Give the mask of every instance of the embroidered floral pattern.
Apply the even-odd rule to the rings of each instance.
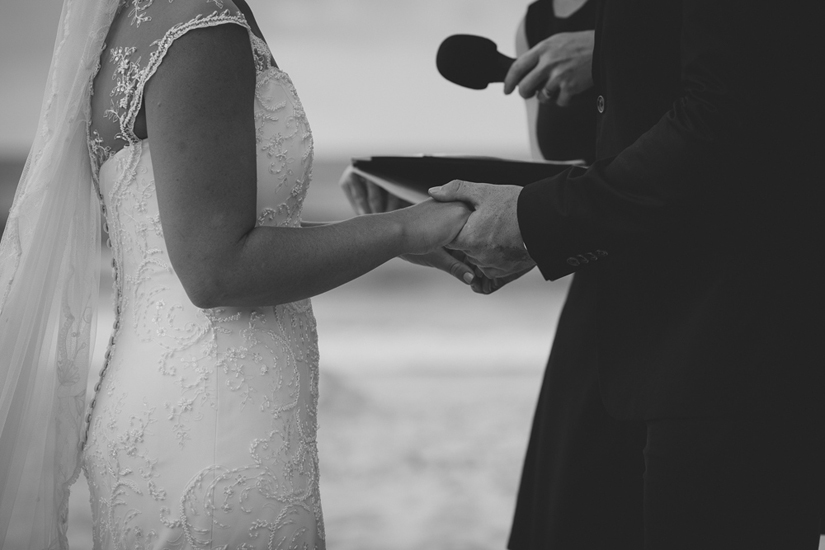
[[[157,39],[150,42],[148,61],[143,65],[142,55],[134,56],[139,49],[135,46],[119,46],[110,48],[109,52],[112,69],[112,78],[115,83],[110,92],[111,106],[106,111],[106,118],[118,125],[118,132],[114,137],[128,144],[134,144],[141,140],[134,133],[135,121],[142,107],[144,87],[156,71],[174,40],[194,29],[233,23],[249,28],[243,15],[239,12],[224,10],[205,14],[198,13],[188,20],[174,24]],[[152,18],[146,13],[155,0],[131,0],[132,7],[129,13],[134,27],[139,28],[141,24],[151,22]],[[108,159],[117,148],[112,144],[105,144],[101,138],[99,142],[90,142],[90,149],[95,159],[103,158]],[[266,46],[265,42],[251,34],[254,51]],[[255,53],[256,66],[261,67],[261,53]],[[223,2],[219,0],[200,0],[219,5],[222,10]],[[90,135],[101,135],[99,128],[90,129]],[[175,0],[167,0],[170,5]]]
[[[103,60],[112,85],[107,120],[118,127],[117,133],[90,127],[89,147],[98,168],[97,177],[113,255],[116,319],[88,422],[84,466],[91,488],[97,549],[324,549],[324,532],[318,485],[317,430],[318,352],[315,322],[309,300],[274,307],[198,309],[189,301],[168,258],[158,208],[149,141],[138,140],[133,131],[144,88],[175,39],[192,29],[230,23],[247,26],[242,15],[220,0],[129,0],[128,25],[143,32],[166,28],[145,47],[114,43]],[[267,44],[250,33],[256,69],[255,120],[259,170],[259,225],[297,226],[311,174],[312,136],[303,108],[288,76],[273,65]],[[181,21],[167,20],[186,6],[212,4],[220,11],[191,14]],[[113,137],[127,144],[119,149]]]
[[[147,10],[151,7],[155,0],[132,0],[132,7],[129,13],[133,26],[134,25],[139,28],[141,23],[151,21],[151,17],[146,14]]]
[[[113,98],[111,107],[106,113],[106,117],[122,126],[123,119],[128,109],[129,105],[133,103],[138,90],[140,69],[140,58],[134,61],[129,58],[137,51],[135,47],[119,47],[110,49],[111,61],[116,66],[114,77],[116,83],[110,94]]]

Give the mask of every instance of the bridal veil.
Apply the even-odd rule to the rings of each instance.
[[[93,178],[87,140],[91,87],[107,33],[121,0],[65,0],[58,30],[35,140],[28,157],[0,245],[0,547],[33,550],[68,548],[66,536],[69,486],[78,476],[86,407],[86,385],[95,326],[100,262],[99,201]]]

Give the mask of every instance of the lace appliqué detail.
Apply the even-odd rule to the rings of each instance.
[[[276,68],[272,62],[272,55],[265,41],[250,32],[250,37],[257,74],[260,74],[271,68]]]
[[[132,7],[129,13],[132,24],[139,28],[141,23],[151,21],[151,17],[146,14],[146,11],[151,7],[155,0],[132,0]]]
[[[127,134],[122,133],[128,122],[127,116],[129,108],[134,102],[135,98],[138,94],[138,87],[140,83],[140,58],[133,61],[129,58],[137,51],[135,47],[120,47],[110,50],[111,61],[116,67],[113,77],[116,83],[110,94],[111,98],[111,108],[106,111],[105,117],[117,123],[122,132],[116,136],[121,139],[128,140]]]
[[[149,456],[145,447],[147,433],[157,421],[154,417],[154,409],[147,408],[129,417],[127,426],[121,426],[116,420],[121,414],[120,400],[114,399],[96,418],[95,434],[107,434],[105,445],[100,445],[92,452],[87,454],[84,464],[84,473],[90,482],[100,484],[104,479],[108,487],[95,487],[97,493],[107,495],[96,500],[96,519],[93,523],[93,537],[97,547],[103,547],[103,543],[108,543],[115,548],[123,547],[119,542],[133,540],[136,548],[154,548],[159,536],[157,530],[141,528],[137,522],[142,512],[128,506],[128,496],[148,497],[157,502],[164,502],[167,497],[166,491],[157,485],[160,476],[155,470],[158,461]]]
[[[94,168],[94,173],[98,172],[101,165],[112,156],[113,152],[111,148],[105,145],[97,130],[93,130],[89,138],[89,146]]]
[[[115,327],[92,404],[84,464],[92,488],[96,547],[193,550],[198,548],[303,550],[324,548],[324,532],[319,490],[317,445],[318,351],[315,321],[309,300],[274,307],[197,309],[188,299],[169,259],[159,215],[149,142],[136,139],[133,129],[145,86],[175,39],[196,27],[243,21],[242,16],[223,11],[174,26],[152,45],[154,52],[129,47],[112,48],[107,59],[115,64],[111,116],[128,146],[113,154],[95,131],[89,131],[90,152],[100,168],[98,179],[114,259]],[[250,33],[256,69],[255,118],[258,171],[258,220],[262,225],[298,226],[303,202],[310,181],[312,138],[308,121],[289,77],[274,65],[267,44]],[[141,32],[157,24],[161,5],[173,0],[129,1],[140,17]],[[152,21],[147,8],[155,1],[157,10]],[[221,0],[205,0],[223,9]]]
[[[313,151],[312,135],[306,115],[291,80],[287,74],[276,67],[271,66],[259,77],[256,87],[256,103],[259,107],[255,113],[256,139],[259,149],[269,159],[268,172],[276,178],[278,187],[290,189],[284,201],[275,207],[264,208],[258,216],[257,225],[299,226],[303,201],[310,182]],[[295,157],[296,150],[301,152],[299,158]]]
[[[224,10],[222,0],[204,0],[215,5],[221,10],[207,15],[199,14],[191,20],[172,26],[162,37],[151,44],[154,49],[150,54],[144,67],[141,55],[133,59],[138,50],[136,46],[123,46],[115,47],[110,50],[110,62],[115,65],[114,75],[115,85],[111,91],[111,107],[105,112],[105,117],[118,125],[119,132],[114,136],[130,145],[137,143],[139,139],[134,133],[134,124],[143,102],[143,95],[146,84],[156,71],[174,40],[194,29],[227,24],[238,24],[249,30],[249,26],[243,14]],[[156,0],[131,0],[132,6],[129,15],[135,28],[153,19],[146,12]],[[103,145],[101,139],[97,144],[90,142],[90,152]],[[108,147],[110,157],[112,148]],[[175,0],[167,0],[170,4]]]

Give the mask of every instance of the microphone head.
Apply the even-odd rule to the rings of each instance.
[[[470,35],[452,35],[444,40],[438,50],[436,60],[437,67],[442,76],[456,84],[473,89],[485,89],[490,82],[503,82],[510,65],[514,60],[499,53],[496,44],[489,39],[480,36]]]

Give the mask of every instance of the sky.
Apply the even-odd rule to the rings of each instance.
[[[528,158],[529,152],[523,103],[517,95],[504,96],[499,83],[480,91],[461,88],[444,80],[435,69],[435,55],[441,40],[454,33],[480,34],[494,40],[503,54],[514,56],[514,31],[530,0],[248,0],[280,67],[290,74],[310,119],[318,158],[340,158],[378,154],[443,153],[476,154]],[[58,0],[0,0],[0,158],[25,154],[33,137],[62,1]]]

